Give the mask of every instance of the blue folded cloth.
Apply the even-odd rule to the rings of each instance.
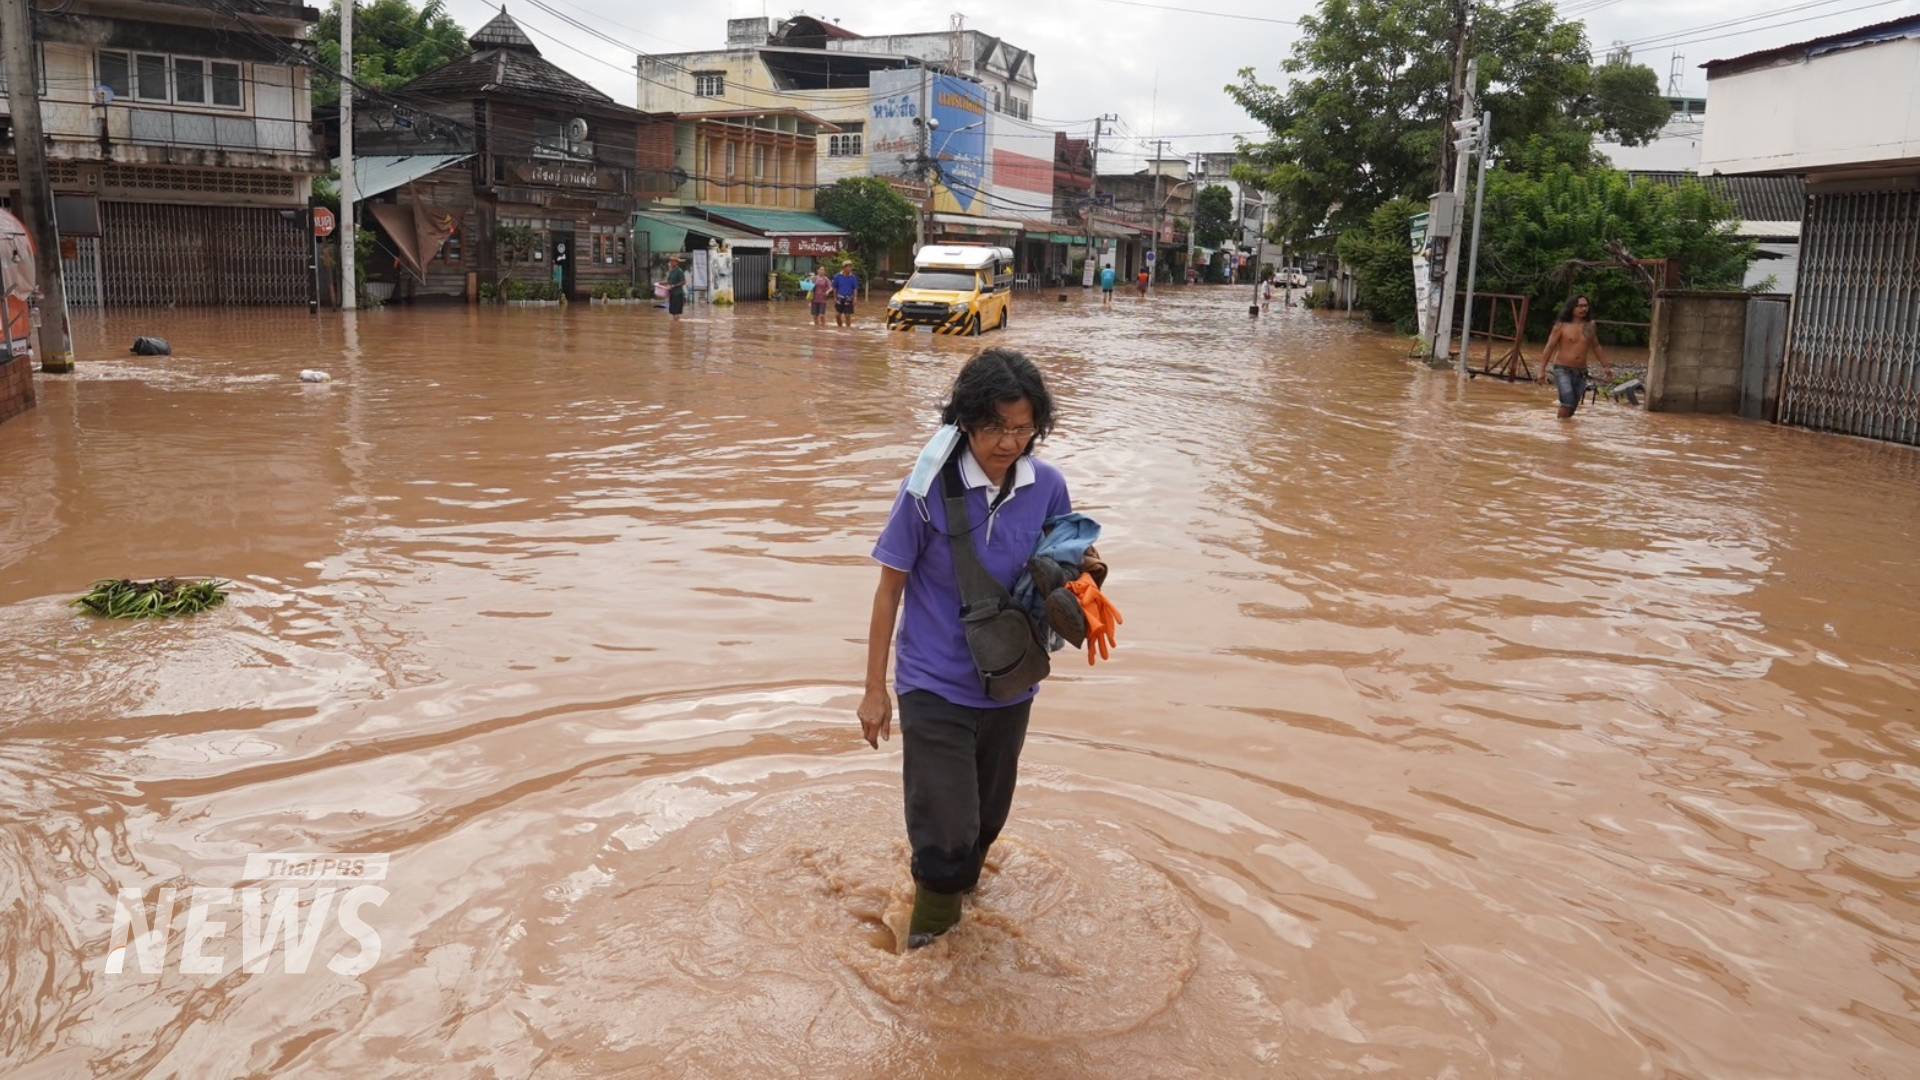
[[[1098,539],[1101,526],[1093,519],[1077,512],[1048,518],[1044,525],[1042,537],[1032,556],[1046,556],[1060,564],[1070,580],[1077,579],[1086,552]],[[1023,568],[1011,591],[1014,600],[1043,625],[1048,624],[1043,598],[1034,583],[1030,571]],[[1057,650],[1065,646],[1065,641],[1049,629],[1049,650]]]

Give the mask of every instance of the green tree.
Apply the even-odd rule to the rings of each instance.
[[[911,240],[915,233],[917,209],[882,179],[871,177],[844,178],[817,194],[815,211],[824,219],[848,231],[852,248],[862,256],[865,265],[874,265],[880,255]]]
[[[1411,218],[1426,207],[1409,199],[1397,198],[1378,206],[1360,226],[1343,231],[1338,243],[1340,261],[1353,272],[1357,289],[1354,303],[1378,320],[1393,321],[1402,332],[1411,333],[1416,329],[1414,276],[1412,263]]]
[[[1319,12],[1301,19],[1301,37],[1282,66],[1291,81],[1284,87],[1263,84],[1249,68],[1226,91],[1271,133],[1266,141],[1245,147],[1251,160],[1235,174],[1276,194],[1292,209],[1286,219],[1293,239],[1366,224],[1376,208],[1397,197],[1424,199],[1434,185],[1453,66],[1453,5],[1420,0],[1320,0]],[[1496,154],[1521,146],[1535,147],[1532,159],[1551,165],[1592,162],[1591,143],[1597,136],[1634,144],[1653,137],[1667,116],[1656,78],[1649,69],[1619,64],[1594,67],[1583,24],[1559,18],[1549,0],[1518,0],[1511,7],[1477,6],[1472,51],[1480,59],[1481,101],[1494,112]]]
[[[469,54],[468,33],[446,12],[443,0],[428,0],[418,9],[406,0],[374,0],[370,3],[356,3],[354,23],[354,78],[362,84],[384,90],[396,88],[451,61]],[[340,2],[336,0],[317,23],[312,37],[322,60],[332,69],[339,70]],[[314,79],[313,94],[316,105],[336,104],[339,99],[339,83],[324,76]]]
[[[1739,289],[1756,247],[1751,240],[1735,235],[1738,209],[1693,180],[1675,187],[1656,183],[1632,183],[1624,173],[1605,169],[1578,170],[1564,165],[1541,177],[1497,169],[1488,178],[1478,291],[1527,295],[1531,301],[1530,329],[1537,337],[1545,334],[1557,310],[1569,296],[1582,292],[1592,299],[1598,319],[1644,323],[1651,315],[1646,288],[1620,267],[1575,265],[1608,261],[1614,245],[1637,258],[1676,261],[1683,288]],[[1608,339],[1644,343],[1645,333],[1629,328],[1601,327]]]
[[[1218,248],[1234,233],[1234,211],[1232,194],[1226,187],[1219,185],[1208,185],[1200,191],[1196,198],[1194,227],[1195,241],[1201,247]]]

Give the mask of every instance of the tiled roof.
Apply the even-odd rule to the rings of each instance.
[[[492,93],[502,93],[525,97],[550,97],[608,105],[617,104],[609,97],[583,81],[548,62],[535,51],[504,47],[474,53],[425,74],[406,84],[397,92],[437,97],[468,97]]]
[[[1749,221],[1799,221],[1802,216],[1805,194],[1804,179],[1797,176],[1716,176],[1674,171],[1631,171],[1629,176],[1632,183],[1656,183],[1675,187],[1687,180],[1697,180],[1715,194],[1734,202],[1742,219]]]

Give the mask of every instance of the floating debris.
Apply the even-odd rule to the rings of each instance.
[[[126,579],[105,579],[95,582],[90,592],[74,601],[74,605],[97,615],[114,618],[152,618],[196,614],[225,603],[227,582],[214,580],[183,581],[169,578],[143,582]]]

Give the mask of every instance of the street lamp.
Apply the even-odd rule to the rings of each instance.
[[[971,129],[984,126],[986,120],[982,119],[964,126],[949,133],[932,156],[936,166],[941,157],[945,147],[950,142],[952,137]],[[929,123],[931,129],[938,129],[938,120],[930,118]]]

